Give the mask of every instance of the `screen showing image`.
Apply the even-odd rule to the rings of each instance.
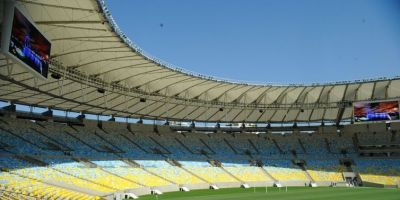
[[[355,122],[377,121],[384,121],[399,120],[399,102],[397,101],[386,101],[382,102],[360,102],[354,103],[354,118]]]
[[[42,75],[43,77],[47,78],[49,61],[50,54],[51,44],[21,12],[16,8],[14,10],[14,16],[11,31],[11,35],[9,47],[9,53],[10,53],[35,71]]]

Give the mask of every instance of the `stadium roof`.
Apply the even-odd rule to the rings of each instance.
[[[42,0],[18,0],[17,4],[28,13],[41,30],[52,42],[52,64],[49,72],[60,75],[62,79],[54,79],[50,77],[47,81],[36,78],[30,73],[19,66],[7,67],[7,60],[1,54],[0,67],[1,87],[0,91],[1,99],[15,102],[74,111],[128,117],[203,121],[254,122],[334,121],[351,118],[352,114],[351,102],[358,101],[390,99],[400,98],[400,77],[321,84],[297,85],[248,84],[216,79],[202,75],[197,75],[172,66],[148,55],[128,39],[118,28],[102,0],[74,0],[64,1]],[[104,93],[99,92],[98,88],[105,89]]]

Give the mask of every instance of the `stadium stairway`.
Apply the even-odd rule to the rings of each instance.
[[[151,153],[148,151],[140,145],[124,134],[120,134],[122,137],[134,145],[138,148],[145,153]],[[133,132],[130,131],[128,132],[132,134],[135,135]]]
[[[66,172],[59,169],[53,168],[51,169],[53,170],[60,173],[70,177],[73,177],[77,179],[81,180],[85,182],[87,182],[97,187],[98,186],[103,187],[101,188],[106,188],[110,191],[115,191],[119,190],[119,189],[109,185],[99,183],[92,180],[90,180],[86,178],[80,177],[69,172]]]
[[[89,168],[93,168],[98,167],[95,163],[93,163],[87,159],[83,158],[73,158],[71,159],[79,163],[80,163]]]
[[[200,139],[201,143],[202,143],[213,153],[211,154],[216,154],[216,153],[204,140],[200,138],[199,141]]]
[[[221,165],[220,168],[226,173],[236,180],[242,184],[243,184],[246,182],[242,180],[237,177],[230,172]]]
[[[182,165],[181,164],[180,168],[191,175],[204,182],[205,183],[211,184],[210,182],[196,174],[191,171],[187,169]]]
[[[192,154],[196,154],[194,152],[181,141],[177,138],[175,137],[174,139],[185,149]]]
[[[309,181],[311,183],[315,183],[315,181],[307,170],[306,165],[304,161],[301,163],[295,163],[295,160],[291,161],[298,166],[303,172],[305,176]]]
[[[274,181],[274,183],[280,182],[275,178],[262,166],[258,167],[260,168],[262,172],[266,175],[272,180]]]
[[[177,183],[164,177],[149,170],[142,166],[140,168],[149,174],[150,174],[159,178],[172,184],[177,185],[178,185]],[[128,164],[128,165],[132,163],[135,165],[136,165],[140,166],[141,165],[132,160],[128,159],[129,160],[124,160],[124,162]]]
[[[306,153],[307,152],[304,144],[299,137],[297,140],[299,142],[300,146],[304,153]]]
[[[237,150],[232,146],[226,138],[223,139],[223,140],[232,151],[236,154],[238,154]]]
[[[251,139],[247,139],[250,144],[254,150],[255,150],[257,154],[260,154],[260,152],[256,146]]]
[[[153,137],[149,136],[148,136],[154,143],[158,145],[161,149],[165,151],[166,152],[161,152],[164,154],[172,154],[168,149],[155,139]]]
[[[272,139],[273,143],[277,149],[278,149],[281,154],[283,153],[283,151],[281,147],[280,147],[275,139]]]
[[[327,152],[332,153],[331,148],[331,146],[329,140],[326,138],[324,138],[325,144],[327,151]]]
[[[58,150],[67,151],[72,151],[72,149],[59,142],[48,136],[41,131],[40,132],[39,127],[43,129],[45,129],[45,127],[42,127],[44,126],[38,124],[37,128],[29,128],[33,131],[48,139],[48,140],[52,142],[51,144],[47,144],[55,147],[57,147]]]
[[[134,180],[121,176],[108,170],[98,166],[99,169],[106,173],[119,178],[129,182],[133,183],[142,187],[148,187],[148,186]]]
[[[172,159],[166,159],[166,162],[170,164],[171,166],[175,166],[180,167],[183,165],[176,160]]]
[[[132,160],[128,159],[123,159],[121,160],[129,166],[136,168],[140,168],[140,164],[139,164],[136,162]]]
[[[68,131],[63,131],[67,134],[73,138],[84,144],[89,147],[95,151],[99,152],[103,152],[102,151],[98,149],[93,146],[82,140],[78,137],[72,133]],[[71,129],[75,130],[76,133],[74,134],[79,134],[79,131],[72,126],[71,127],[70,125]]]
[[[355,148],[356,146],[355,150],[358,155],[360,148],[360,144],[357,134],[353,134],[355,135],[352,137],[352,141]]]
[[[250,150],[246,150],[244,153],[246,154],[244,155],[247,155],[250,159],[251,160],[255,159],[254,158]]]
[[[27,155],[14,155],[14,157],[23,161],[25,161],[32,164],[39,166],[45,166],[49,165],[47,163],[32,157]]]
[[[396,141],[396,137],[398,133],[396,132],[391,132],[390,141],[391,143],[395,143]]]
[[[114,144],[109,141],[103,137],[95,131],[94,134],[106,143],[110,145],[112,148],[117,150],[117,153],[125,153],[124,151],[117,147],[118,146]],[[109,133],[103,129],[97,129],[102,131],[106,134],[110,135],[110,133]]]
[[[311,183],[315,183],[315,181],[309,173],[304,165],[302,166],[301,167],[301,168],[306,176],[309,180]]]

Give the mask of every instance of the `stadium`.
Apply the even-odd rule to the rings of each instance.
[[[133,43],[119,28],[103,0],[63,1],[39,0],[0,0],[1,25],[0,86],[0,199],[72,199],[76,200],[95,199],[119,200],[126,199],[256,199],[384,199],[391,200],[400,199],[400,126],[399,115],[400,77],[383,78],[316,84],[293,84],[285,85],[244,83],[239,81],[223,80],[187,71],[150,56]]]

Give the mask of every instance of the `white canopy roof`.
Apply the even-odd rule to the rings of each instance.
[[[47,81],[34,78],[32,74],[16,64],[11,68],[7,67],[6,58],[1,54],[0,67],[1,99],[34,105],[108,115],[150,118],[204,121],[263,122],[279,122],[337,120],[350,118],[352,114],[352,101],[378,100],[400,98],[400,78],[356,81],[350,82],[304,85],[280,85],[236,83],[193,74],[171,67],[162,61],[148,56],[121,33],[106,8],[103,1],[89,0],[71,0],[65,1],[43,0],[18,0],[16,4],[22,8],[52,42],[52,63],[50,72],[59,74],[63,77],[59,80],[49,77]],[[98,88],[105,89],[105,93],[99,93]]]

